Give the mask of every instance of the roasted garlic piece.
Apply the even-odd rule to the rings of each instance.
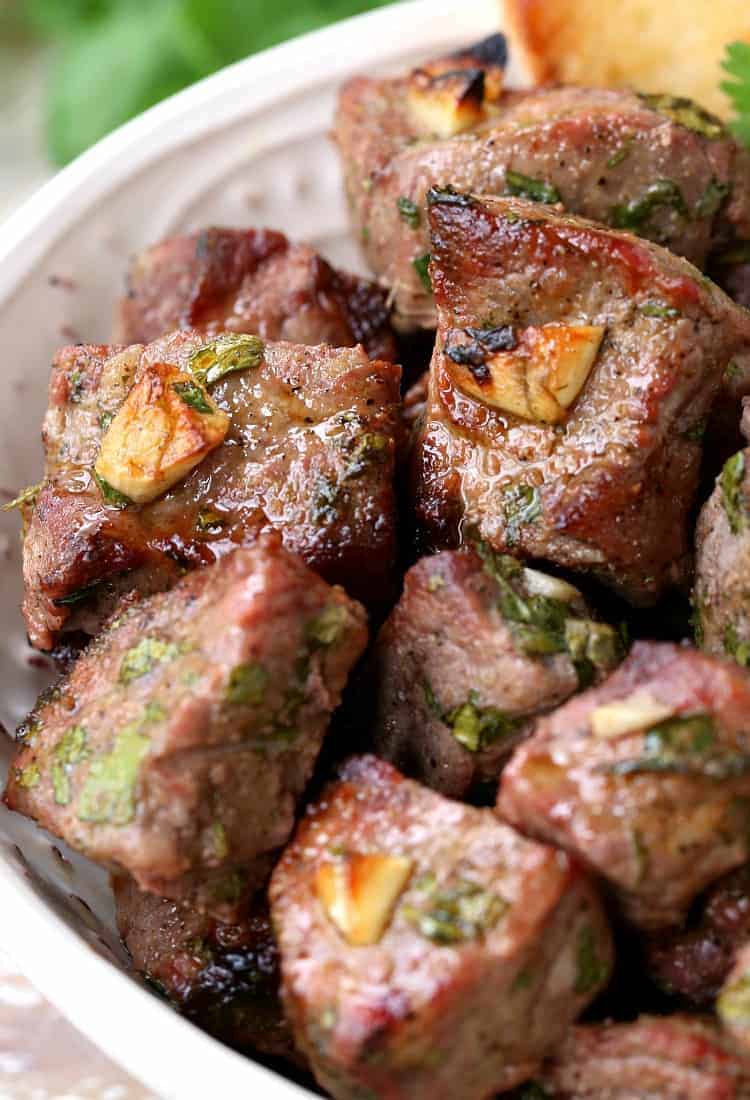
[[[593,734],[598,737],[611,738],[641,731],[665,721],[674,716],[674,708],[659,701],[646,693],[640,692],[626,698],[604,704],[593,710],[590,716],[590,726]]]
[[[492,334],[511,330],[471,331],[472,344],[447,342],[445,353],[452,366],[455,382],[462,391],[490,406],[529,420],[552,424],[561,423],[584,385],[596,359],[605,331],[603,326],[549,324],[541,327],[530,327],[504,341],[508,350],[494,350]]]
[[[503,87],[503,67],[472,55],[471,51],[431,62],[423,67],[413,70],[409,77],[407,98],[414,120],[421,130],[441,138],[448,138],[477,124],[485,118],[491,106],[499,100]]]
[[[225,439],[230,423],[229,417],[217,407],[195,377],[165,363],[157,363],[147,367],[137,380],[104,435],[94,472],[107,503],[130,502],[143,505],[157,498],[182,479]]]
[[[321,864],[316,874],[315,891],[328,916],[349,943],[354,946],[370,945],[378,942],[390,920],[393,909],[413,870],[413,861],[407,858],[370,854],[351,853],[333,862]]]

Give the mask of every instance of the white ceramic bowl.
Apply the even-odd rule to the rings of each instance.
[[[210,224],[270,226],[313,243],[331,259],[355,270],[362,263],[348,234],[336,156],[327,139],[337,88],[351,73],[394,70],[499,30],[497,0],[410,0],[305,36],[231,67],[149,111],[98,144],[39,191],[0,229],[0,343],[2,362],[0,409],[0,488],[10,490],[38,480],[42,462],[40,426],[45,407],[49,361],[56,347],[79,340],[106,341],[129,254],[167,234]],[[112,901],[105,873],[4,808],[0,813],[0,930],[3,944],[42,992],[114,1059],[164,1097],[199,1100],[215,1094],[226,1100],[249,1094],[269,1100],[312,1094],[228,1049],[184,1021],[126,973],[124,954],[115,933]],[[0,723],[12,731],[51,674],[28,649],[18,608],[21,592],[18,517],[0,514]],[[0,734],[0,765],[6,765],[11,742]]]

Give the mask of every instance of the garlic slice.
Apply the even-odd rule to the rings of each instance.
[[[393,909],[412,872],[414,865],[412,859],[374,854],[352,853],[334,862],[323,863],[318,868],[315,881],[315,891],[329,918],[349,943],[354,946],[371,945],[378,942],[390,920]]]
[[[590,715],[589,720],[592,733],[597,737],[612,738],[626,734],[641,731],[666,720],[675,714],[675,708],[656,700],[646,693],[636,693],[629,697],[599,706]]]
[[[147,366],[137,379],[103,437],[94,472],[117,492],[137,504],[147,503],[157,498],[182,479],[225,439],[230,423],[229,417],[218,408],[194,377],[169,364],[157,363]]]
[[[581,592],[572,585],[557,577],[529,568],[523,568],[523,579],[526,588],[531,595],[536,595],[566,603],[571,603],[582,600]]]
[[[488,405],[529,420],[553,424],[562,422],[584,386],[597,357],[605,331],[603,326],[549,324],[545,326],[528,328],[519,333],[517,345],[513,350],[489,354],[480,368],[454,362],[448,354],[449,369],[461,390]]]
[[[430,65],[413,71],[409,79],[407,93],[407,105],[419,129],[441,138],[449,138],[481,122],[484,116],[485,82],[485,71],[478,67],[466,67],[457,62],[435,62]]]

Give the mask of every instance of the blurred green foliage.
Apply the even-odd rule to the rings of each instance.
[[[63,165],[115,127],[169,95],[224,66],[295,35],[382,5],[387,0],[20,0],[14,9],[16,22],[22,19],[27,32],[50,40],[54,46],[48,101],[48,133],[50,153],[54,160]]]
[[[737,41],[727,47],[723,67],[731,78],[721,85],[735,107],[736,117],[733,127],[738,137],[750,149],[750,44]]]

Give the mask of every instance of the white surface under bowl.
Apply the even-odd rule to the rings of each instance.
[[[0,236],[0,343],[3,365],[0,407],[0,489],[10,490],[38,480],[42,465],[40,426],[46,403],[49,362],[57,346],[77,341],[107,341],[129,254],[167,234],[211,224],[269,226],[315,244],[328,258],[356,270],[362,263],[348,233],[337,159],[327,137],[339,84],[353,73],[394,70],[498,30],[497,0],[416,0],[371,13],[277,47],[228,69],[160,105],[108,137],[51,181],[3,226]],[[112,901],[105,873],[4,808],[0,813],[0,932],[3,944],[42,992],[114,1059],[163,1096],[189,1100],[254,1096],[269,1100],[311,1095],[282,1077],[234,1053],[184,1021],[126,973],[114,925]],[[50,674],[28,648],[18,608],[21,593],[18,517],[5,514],[0,519],[0,721],[10,732],[29,708]],[[7,761],[11,742],[0,734],[1,763]]]

